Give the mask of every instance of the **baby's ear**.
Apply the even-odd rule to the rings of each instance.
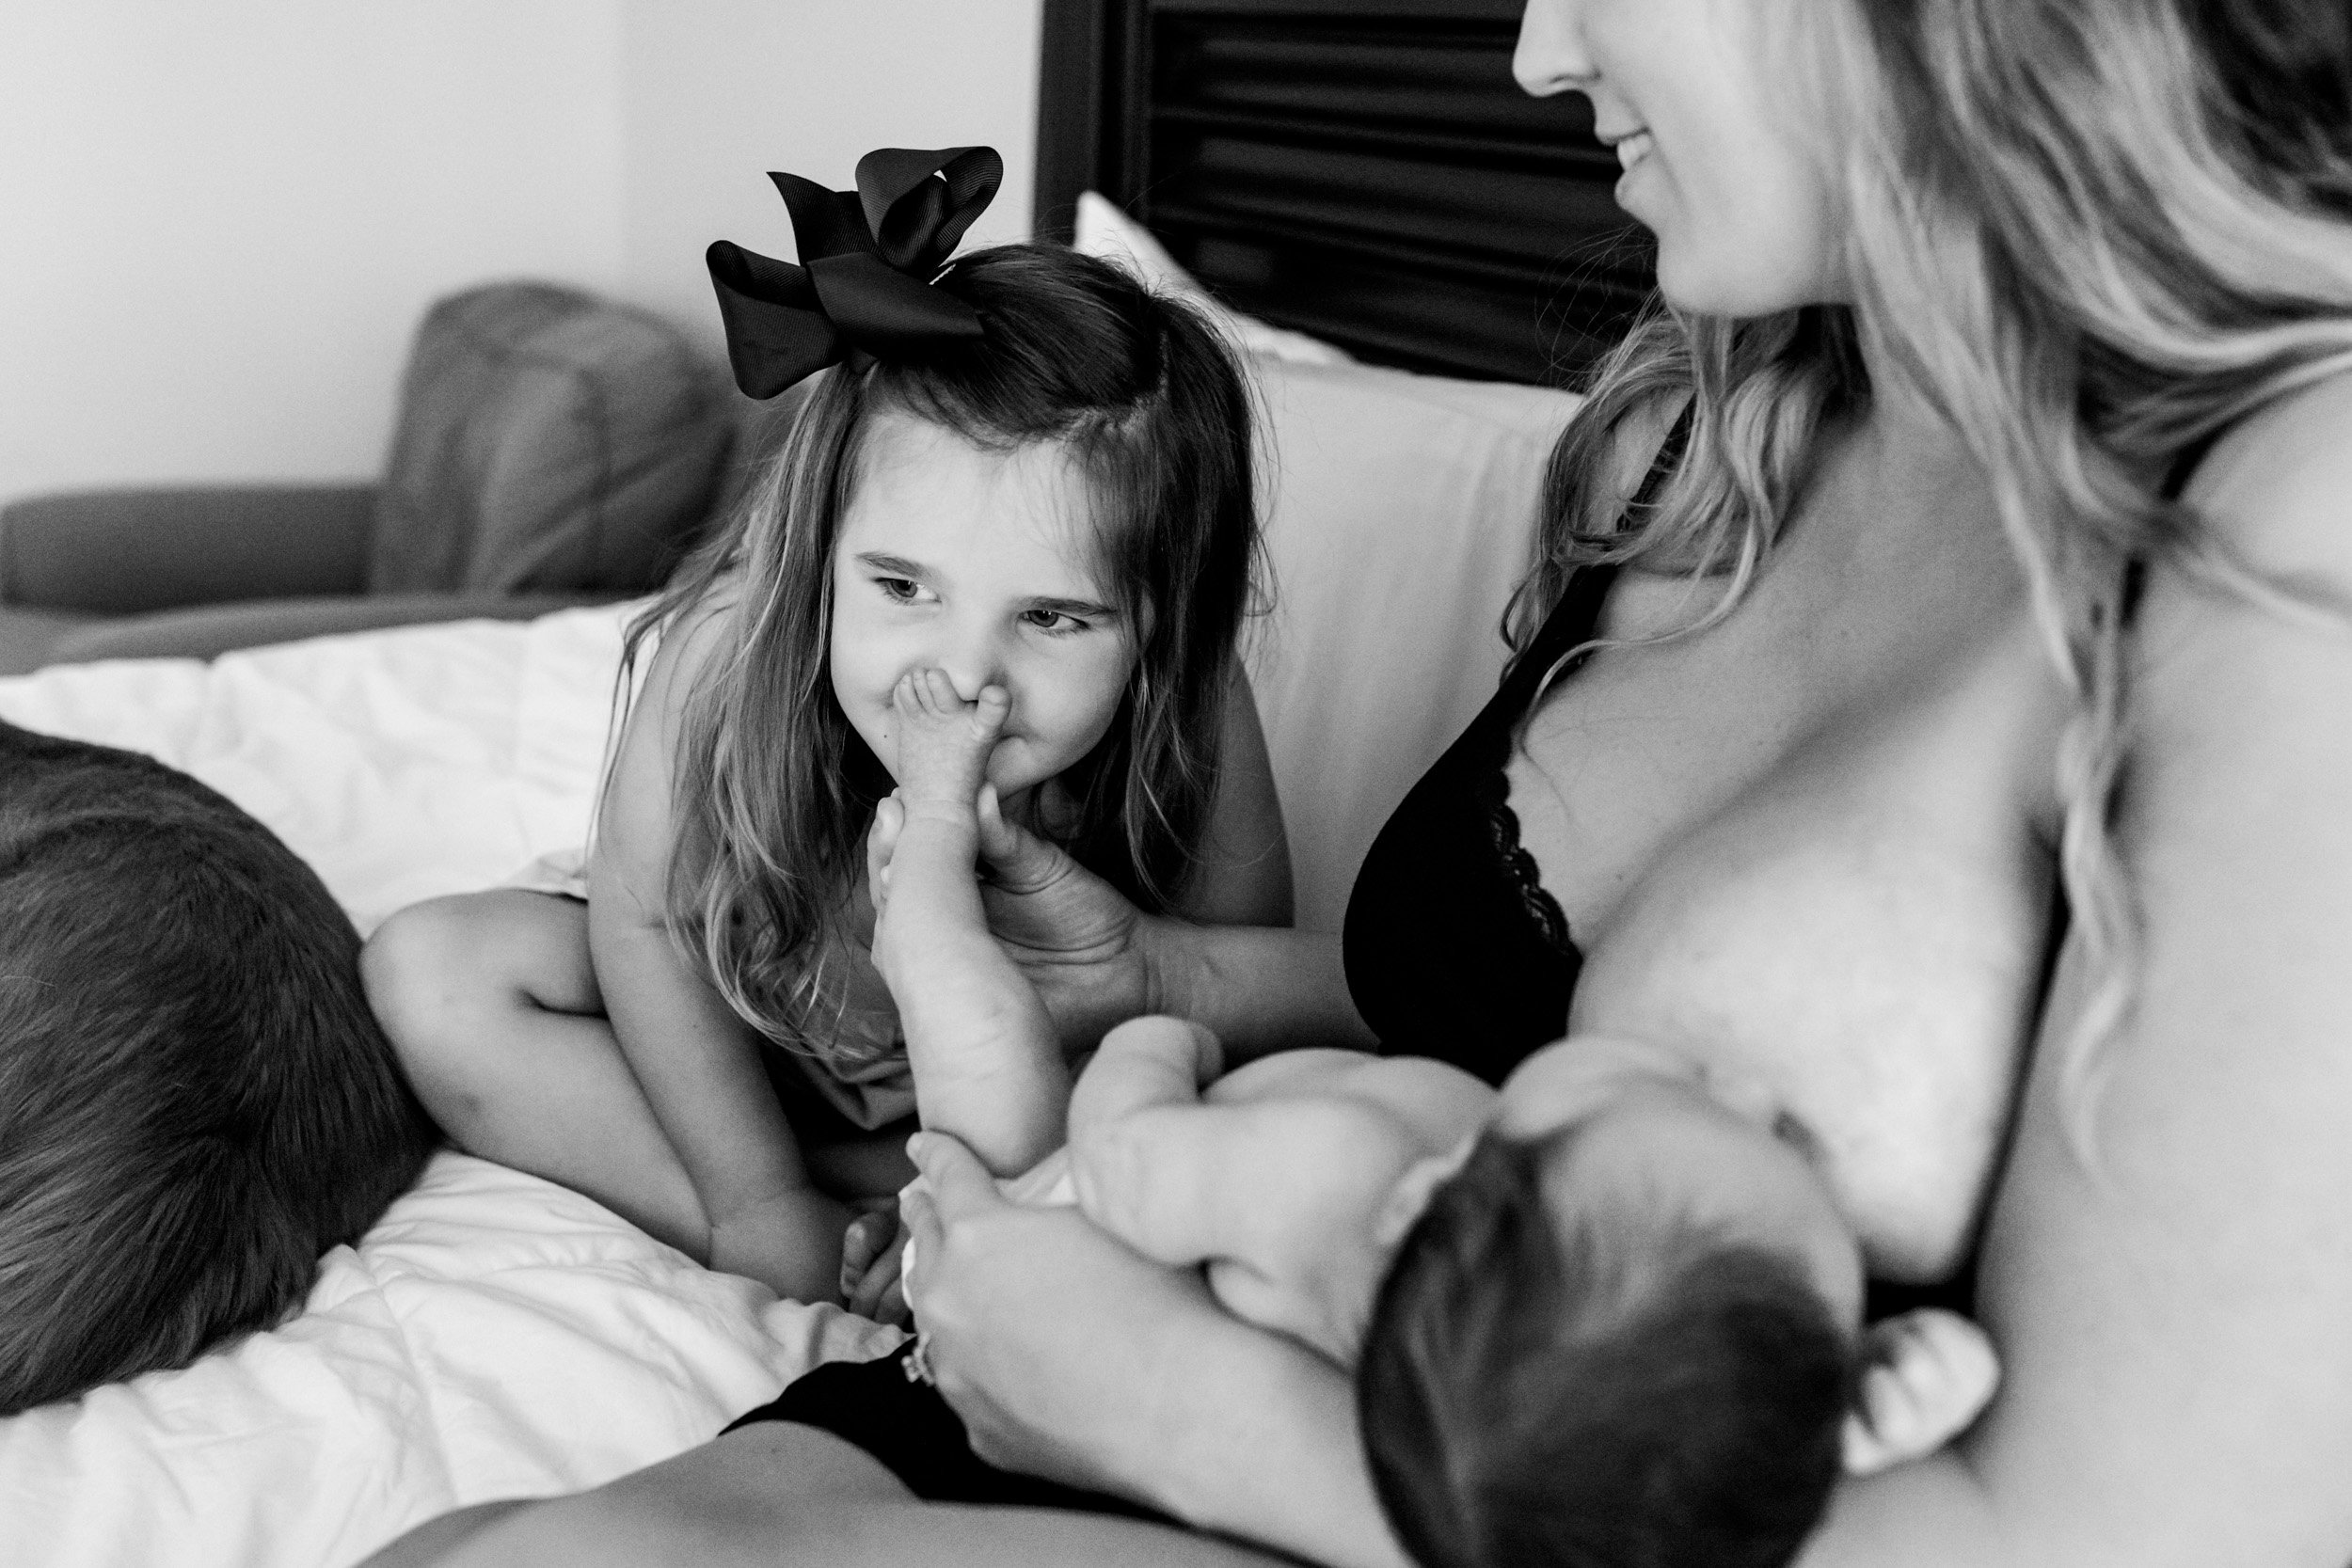
[[[1422,1156],[1406,1167],[1374,1219],[1372,1242],[1384,1256],[1394,1250],[1424,1212],[1436,1191],[1463,1168],[1476,1146],[1477,1134],[1472,1134],[1443,1154]]]
[[[1970,1320],[1942,1309],[1923,1308],[1879,1322],[1865,1330],[1865,1369],[1843,1430],[1843,1465],[1848,1475],[1867,1476],[1931,1454],[1963,1432],[1988,1404],[1998,1383],[1998,1363],[1988,1337]]]

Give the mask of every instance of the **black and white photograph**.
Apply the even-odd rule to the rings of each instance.
[[[2352,5],[2328,0],[13,0],[0,8],[0,1568],[2352,1568]]]

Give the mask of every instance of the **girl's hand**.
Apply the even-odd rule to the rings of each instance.
[[[1170,1455],[1152,1423],[1153,1379],[1183,1373],[1190,1359],[1171,1338],[1192,1328],[1226,1326],[1195,1272],[1154,1265],[1093,1227],[1071,1207],[1029,1208],[1008,1203],[977,1159],[952,1137],[926,1132],[911,1145],[925,1180],[902,1203],[914,1245],[906,1291],[916,1307],[939,1387],[967,1425],[975,1452],[993,1465],[1088,1488],[1148,1499]]]
[[[900,1276],[906,1231],[895,1206],[865,1213],[851,1223],[844,1236],[840,1288],[841,1298],[849,1310],[884,1323],[905,1326],[911,1320]]]
[[[1004,817],[993,790],[982,790],[978,802],[980,851],[989,875],[981,893],[991,932],[1034,987],[1069,1051],[1091,1048],[1110,1027],[1132,1017],[1155,1010],[1160,985],[1154,967],[1159,927],[1105,880],[1079,864],[1067,851]]]

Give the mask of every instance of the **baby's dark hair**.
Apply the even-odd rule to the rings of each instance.
[[[824,371],[809,387],[773,458],[723,531],[700,548],[627,637],[628,659],[739,572],[742,587],[730,641],[714,653],[687,705],[671,782],[677,839],[667,898],[671,928],[739,1014],[773,1039],[821,1053],[827,1030],[801,1022],[824,1012],[819,955],[863,866],[864,830],[892,781],[832,698],[827,662],[834,551],[877,413],[904,413],[992,452],[1058,443],[1091,489],[1100,584],[1137,640],[1136,673],[1103,742],[1061,777],[1076,809],[1064,842],[1076,857],[1150,911],[1168,908],[1190,880],[1219,771],[1219,746],[1259,551],[1249,394],[1232,349],[1196,309],[1151,290],[1124,268],[1057,245],[1022,244],[980,249],[956,259],[932,286],[972,307],[983,336],[908,361],[854,361]]]
[[[1793,1557],[1821,1515],[1840,1469],[1840,1431],[1852,1382],[1851,1339],[1798,1261],[1665,1215],[1580,1216],[1565,1235],[1544,1200],[1545,1170],[1565,1155],[1563,1138],[1519,1142],[1488,1134],[1408,1234],[1379,1294],[1357,1374],[1359,1416],[1377,1494],[1396,1536],[1423,1568],[1652,1568],[1662,1564],[1774,1568]]]
[[[141,755],[35,735],[0,722],[0,1415],[70,1396],[101,1383],[185,1363],[227,1336],[269,1326],[304,1298],[323,1251],[357,1237],[417,1175],[437,1133],[404,1081],[360,989],[358,934],[313,873],[262,825],[197,781]]]

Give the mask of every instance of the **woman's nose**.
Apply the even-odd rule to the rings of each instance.
[[[1596,75],[1585,48],[1581,24],[1582,0],[1527,0],[1513,61],[1514,76],[1523,90],[1532,96],[1546,97],[1582,87]]]

